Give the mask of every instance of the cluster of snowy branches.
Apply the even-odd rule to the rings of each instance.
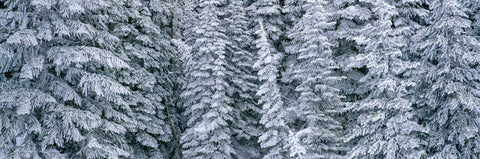
[[[271,159],[294,158],[480,158],[480,1],[476,0],[0,0],[0,158],[260,158]]]

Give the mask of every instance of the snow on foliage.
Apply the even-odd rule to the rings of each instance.
[[[269,158],[476,158],[480,156],[479,58],[480,4],[477,0],[180,0],[0,0],[0,158]]]

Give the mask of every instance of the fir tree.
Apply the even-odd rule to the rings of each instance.
[[[361,39],[359,38],[363,30],[362,30],[369,22],[372,18],[371,6],[372,7],[371,1],[361,1],[340,0],[336,1],[329,1],[324,7],[325,11],[333,14],[329,17],[327,17],[329,21],[335,22],[334,28],[328,29],[325,33],[329,39],[331,39],[333,55],[335,61],[340,69],[336,70],[334,73],[346,77],[346,79],[340,85],[341,93],[347,97],[343,101],[349,102],[353,102],[358,99],[364,98],[367,91],[364,87],[361,87],[361,82],[359,82],[360,78],[366,73],[367,69],[360,67],[351,67],[353,62],[353,57],[357,54],[362,53],[364,45],[361,44]]]
[[[475,36],[479,37],[480,35],[480,1],[476,0],[460,0],[459,3],[461,3],[461,7],[465,9],[464,10],[465,12],[472,21],[471,25],[472,25],[473,36]]]
[[[182,91],[181,86],[182,79],[181,74],[182,69],[180,61],[180,54],[181,46],[175,45],[174,40],[170,41],[170,39],[181,39],[182,37],[183,24],[182,20],[183,16],[183,1],[171,0],[154,0],[148,2],[148,6],[151,12],[151,16],[152,22],[158,26],[160,33],[159,44],[163,53],[169,56],[160,56],[161,58],[156,60],[167,64],[157,70],[156,71],[156,76],[160,76],[159,80],[162,90],[166,94],[162,94],[162,102],[165,106],[166,123],[170,125],[172,132],[172,141],[167,144],[167,150],[170,151],[169,156],[173,158],[181,158],[181,147],[180,143],[181,131],[181,121],[180,105],[179,101],[181,100],[180,95]]]
[[[415,38],[419,42],[412,47],[416,50],[416,55],[420,56],[421,66],[418,70],[418,79],[421,83],[417,86],[418,100],[417,104],[419,108],[424,110],[424,114],[422,114],[424,124],[430,128],[428,135],[429,139],[426,149],[429,156],[433,158],[478,158],[480,150],[479,145],[479,110],[478,108],[479,98],[476,93],[480,89],[478,84],[479,78],[477,69],[479,62],[478,53],[480,44],[477,39],[472,30],[472,22],[459,2],[455,0],[435,0],[430,5],[431,11],[430,13],[429,26],[419,31]]]
[[[38,112],[37,118],[43,127],[37,129],[37,134],[30,134],[25,137],[37,139],[27,141],[41,141],[36,143],[41,149],[34,153],[40,152],[42,156],[54,157],[77,156],[84,156],[88,158],[97,157],[108,157],[129,156],[128,149],[119,147],[126,146],[126,141],[124,137],[120,136],[126,132],[126,128],[111,120],[113,116],[133,124],[130,117],[116,111],[109,105],[127,106],[122,96],[131,93],[128,89],[124,87],[108,74],[115,70],[130,67],[125,62],[117,57],[111,52],[102,48],[87,46],[95,44],[100,46],[105,44],[98,41],[93,41],[94,35],[98,34],[103,42],[111,42],[115,43],[117,39],[106,32],[102,32],[90,24],[86,24],[77,20],[86,10],[95,12],[101,10],[99,6],[109,4],[101,3],[97,4],[81,3],[76,1],[62,2],[51,1],[46,3],[40,3],[40,1],[9,1],[10,8],[7,14],[25,12],[30,13],[16,18],[4,17],[9,24],[15,25],[17,18],[22,18],[24,22],[23,26],[9,35],[4,44],[9,50],[17,52],[22,55],[21,69],[12,77],[25,82],[24,88],[14,89],[7,93],[11,96],[20,100],[26,100],[27,96],[21,96],[29,90],[37,90],[43,94],[50,93],[58,103],[43,106]],[[10,157],[25,157],[14,153],[18,149],[7,149]],[[110,117],[102,119],[100,112],[96,110],[106,110]],[[35,109],[22,109],[24,114],[31,114]],[[52,6],[58,7],[60,12],[51,11]],[[105,70],[104,74],[99,74],[101,67]],[[10,136],[9,141],[19,136]],[[78,91],[71,86],[78,86]],[[63,154],[65,148],[70,150]],[[91,18],[99,18],[99,16],[91,16]],[[63,46],[54,46],[63,43]],[[37,95],[28,95],[32,98]],[[120,123],[126,126],[130,124]],[[43,97],[37,99],[47,99]],[[17,109],[22,107],[16,106]]]
[[[351,122],[348,125],[348,131],[347,142],[354,143],[353,147],[349,153],[349,158],[418,158],[425,154],[419,135],[428,131],[414,120],[415,114],[413,107],[415,91],[413,88],[417,84],[415,80],[413,71],[419,64],[415,62],[409,62],[412,60],[405,51],[409,43],[409,34],[415,31],[416,26],[406,25],[401,23],[408,23],[408,19],[406,20],[400,15],[403,8],[396,8],[393,4],[382,1],[375,1],[373,11],[377,20],[367,25],[362,33],[359,37],[361,44],[365,45],[364,53],[357,55],[352,63],[356,67],[364,67],[369,70],[360,80],[362,87],[368,90],[368,94],[363,98],[356,101],[349,106],[347,115]]]
[[[302,18],[306,11],[308,1],[306,0],[285,0],[284,3],[284,5],[282,9],[282,13],[284,14],[283,18],[286,25],[287,30],[294,26],[294,25],[298,23],[298,21]]]
[[[284,26],[285,28],[285,39],[283,39],[282,44],[285,52],[282,60],[281,61],[281,86],[281,90],[285,104],[285,105],[290,106],[294,106],[299,104],[297,99],[299,95],[295,88],[301,83],[293,77],[294,75],[295,67],[298,65],[297,56],[294,52],[297,51],[293,46],[294,40],[292,36],[291,37],[292,32],[296,31],[294,27],[300,23],[300,21],[305,13],[309,2],[305,0],[285,0],[284,5],[282,9],[283,16],[282,17],[285,24]],[[296,108],[291,107],[292,110]],[[298,125],[295,122],[294,125]],[[289,122],[294,122],[293,120]]]
[[[301,144],[307,149],[304,158],[340,158],[339,154],[344,150],[341,146],[342,125],[336,118],[339,114],[342,104],[341,99],[344,98],[340,95],[339,90],[336,86],[342,78],[334,76],[335,63],[332,57],[331,43],[324,33],[327,29],[333,27],[334,23],[328,21],[329,13],[322,7],[327,4],[325,1],[317,0],[318,1],[306,3],[307,12],[297,24],[293,27],[289,36],[292,40],[290,51],[297,56],[297,63],[293,72],[293,78],[301,83],[295,88],[299,95],[297,100],[298,106],[292,106],[292,111],[298,114],[296,116],[307,123],[295,134],[300,140]]]
[[[282,16],[282,8],[280,0],[260,0],[254,1],[250,4],[248,8],[247,8],[250,13],[249,17],[252,17],[251,22],[254,27],[254,32],[260,28],[260,24],[259,24],[257,19],[261,19],[263,21],[267,35],[268,42],[277,50],[281,49],[281,43],[283,39],[284,33],[284,24]]]
[[[254,54],[249,51],[251,37],[248,31],[248,20],[243,6],[243,2],[239,0],[232,0],[225,9],[228,16],[225,20],[226,35],[229,37],[230,42],[227,46],[227,55],[229,63],[231,63],[229,69],[233,74],[229,80],[231,84],[232,94],[230,96],[233,100],[233,121],[231,127],[233,132],[232,136],[234,140],[234,146],[237,152],[238,158],[244,158],[247,156],[254,158],[260,157],[260,145],[257,143],[259,134],[259,123],[258,125],[260,109],[257,106],[257,100],[255,96],[257,85],[257,78],[252,67],[254,62]]]
[[[333,28],[326,28],[324,35],[328,37],[329,41],[332,45],[332,56],[338,69],[332,69],[332,75],[337,76],[344,77],[346,80],[339,80],[337,87],[339,90],[339,94],[345,97],[341,100],[347,108],[355,104],[355,102],[368,96],[368,90],[361,80],[368,72],[368,70],[365,66],[364,61],[355,61],[355,55],[364,53],[364,45],[362,37],[363,28],[365,28],[372,20],[374,18],[372,14],[373,1],[363,1],[342,0],[328,1],[323,6],[326,12],[332,15],[325,16],[326,22],[334,22]],[[346,109],[342,112],[341,112],[336,120],[343,124],[342,125],[344,131],[342,136],[351,129],[350,124],[356,123],[354,116],[352,118],[349,111],[350,110]],[[350,142],[346,142],[340,146],[346,148],[343,152],[348,151],[357,144]],[[343,137],[341,140],[345,140]]]
[[[15,16],[3,16],[1,21],[11,26],[1,28],[9,31],[1,45],[12,54],[16,54],[17,60],[6,59],[5,81],[16,81],[13,86],[3,93],[23,101],[36,95],[40,106],[30,109],[22,109],[22,113],[36,118],[42,126],[35,131],[30,131],[23,145],[19,143],[20,148],[35,142],[38,154],[27,154],[31,156],[38,155],[45,158],[79,157],[84,158],[111,158],[145,156],[153,158],[167,157],[164,146],[171,140],[169,125],[165,123],[162,99],[165,86],[153,74],[164,74],[171,56],[169,52],[160,52],[168,49],[167,45],[162,45],[158,29],[150,19],[148,10],[143,10],[145,5],[138,1],[121,2],[115,3],[108,1],[47,1],[34,0],[30,1],[7,1],[9,8],[3,11],[7,15],[19,15]],[[14,153],[19,150],[11,147],[3,150],[11,157],[27,157]],[[23,107],[10,100],[3,103],[14,109]],[[5,140],[15,141],[18,134],[7,136]],[[24,93],[36,93],[27,98]],[[50,104],[42,104],[48,100]],[[36,151],[24,151],[31,153]]]
[[[197,23],[185,25],[194,27],[190,28],[185,32],[190,34],[186,40],[187,44],[192,46],[191,56],[186,59],[186,68],[188,72],[186,82],[185,90],[182,94],[185,100],[185,116],[187,116],[187,128],[182,136],[183,157],[188,158],[231,158],[235,153],[231,139],[231,130],[228,124],[233,121],[232,114],[231,99],[226,95],[229,87],[225,77],[232,74],[227,70],[226,51],[227,39],[225,32],[220,23],[219,17],[222,13],[219,7],[221,5],[220,1],[212,0],[204,0],[197,3],[189,3],[193,9],[188,13],[197,18]]]
[[[134,143],[129,144],[134,146],[134,157],[151,158],[165,158],[180,151],[175,147],[176,143],[173,130],[177,129],[175,125],[175,110],[170,110],[175,108],[175,82],[177,74],[174,71],[177,61],[176,52],[176,48],[172,47],[171,41],[172,35],[167,32],[171,26],[166,26],[156,22],[155,18],[162,16],[167,19],[173,18],[168,15],[154,15],[157,8],[160,2],[156,1],[147,2],[141,1],[132,1],[126,4],[132,14],[128,14],[131,21],[120,23],[117,27],[123,29],[114,30],[117,36],[121,37],[123,47],[120,47],[123,54],[127,55],[130,60],[129,65],[136,70],[132,72],[124,72],[120,75],[122,83],[128,85],[133,92],[134,96],[129,98],[134,102],[131,105],[139,122],[137,131],[130,134]],[[125,29],[126,28],[131,28],[131,30]]]
[[[264,152],[263,158],[267,159],[280,158],[289,158],[288,128],[286,120],[287,113],[284,106],[277,81],[280,55],[273,52],[274,48],[268,43],[266,31],[265,32],[263,25],[262,20],[259,21],[260,28],[256,33],[260,38],[255,41],[255,44],[258,49],[257,54],[258,54],[258,58],[253,67],[258,70],[258,77],[261,83],[256,94],[260,97],[259,102],[258,102],[262,107],[261,114],[262,116],[260,122],[262,125],[262,134],[259,138],[259,141]]]

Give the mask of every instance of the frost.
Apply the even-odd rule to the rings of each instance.
[[[29,46],[35,46],[39,44],[37,40],[36,35],[37,32],[34,30],[27,29],[25,30],[21,30],[16,32],[7,39],[7,43],[10,44],[22,45]]]

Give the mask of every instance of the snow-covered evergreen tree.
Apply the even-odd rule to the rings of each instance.
[[[464,8],[465,8],[465,13],[468,15],[469,19],[472,19],[472,24],[473,30],[475,35],[480,36],[480,1],[478,0],[460,0],[459,3],[461,3],[461,7]]]
[[[160,90],[166,93],[162,95],[162,101],[165,105],[166,119],[172,130],[172,140],[171,144],[167,144],[167,148],[170,152],[168,156],[171,158],[181,158],[181,147],[180,143],[181,131],[181,126],[180,99],[180,93],[182,92],[181,85],[182,79],[181,74],[182,68],[180,62],[180,54],[181,46],[173,44],[173,48],[170,39],[182,39],[183,21],[182,23],[183,15],[183,1],[173,0],[153,0],[148,2],[148,5],[151,12],[151,18],[154,24],[160,27],[159,28],[161,38],[157,43],[163,48],[162,51],[169,57],[163,57],[158,61],[162,61],[167,65],[164,65],[163,69],[156,70],[157,72],[156,76],[160,76],[159,82],[163,86],[164,90]],[[163,61],[168,60],[170,61]]]
[[[352,101],[351,98],[359,95],[365,93],[362,89],[355,88],[357,81],[364,72],[361,68],[347,68],[346,66],[351,63],[349,59],[356,54],[363,52],[363,47],[361,44],[361,39],[357,39],[362,32],[362,28],[372,19],[372,13],[371,8],[373,5],[371,1],[337,0],[339,1],[333,1],[324,7],[326,10],[333,13],[332,20],[337,22],[335,28],[328,32],[334,46],[334,54],[337,58],[336,61],[343,70],[346,75],[349,84],[344,85],[345,89],[354,88],[349,90],[344,90],[344,93],[348,95],[348,101]]]
[[[306,150],[304,146],[300,143],[298,136],[297,136],[291,131],[289,131],[289,136],[290,152],[289,151],[290,157],[295,158],[304,158],[305,153],[306,155]]]
[[[0,141],[0,157],[19,158],[38,158],[42,155],[38,146],[38,136],[42,130],[42,119],[38,115],[43,112],[42,108],[56,105],[57,101],[50,95],[32,86],[33,85],[27,78],[37,78],[44,69],[45,58],[41,56],[35,57],[37,51],[39,47],[39,42],[36,37],[36,31],[29,27],[32,17],[31,15],[40,12],[31,9],[28,1],[1,1],[0,6]],[[28,66],[22,69],[23,61],[28,61]],[[20,80],[20,73],[21,69],[23,70],[21,76],[27,80]],[[9,38],[15,34],[17,38]]]
[[[297,65],[294,65],[293,78],[301,83],[295,88],[299,95],[297,101],[298,105],[292,106],[291,109],[300,120],[306,121],[296,135],[300,140],[301,143],[307,150],[303,158],[339,158],[342,151],[342,125],[336,118],[341,110],[342,105],[340,91],[336,87],[342,79],[334,74],[335,64],[332,57],[332,45],[324,32],[333,27],[334,23],[329,21],[330,14],[322,7],[328,3],[322,0],[318,0],[306,3],[307,12],[297,24],[292,29],[288,37],[292,39],[289,50],[297,57]]]
[[[186,60],[187,76],[185,90],[182,94],[185,106],[185,112],[187,128],[182,136],[183,157],[188,158],[230,158],[236,153],[232,146],[231,135],[232,133],[228,123],[233,122],[231,105],[232,101],[227,95],[229,86],[226,79],[232,73],[227,69],[226,52],[226,47],[229,42],[221,25],[220,16],[223,15],[220,8],[221,3],[217,0],[203,0],[198,2],[189,2],[189,7],[187,15],[191,15],[196,18],[197,23],[191,24],[186,24],[193,21],[185,21],[185,26],[190,26],[186,32],[191,36],[186,36],[186,43],[191,46],[190,56]]]
[[[227,46],[227,55],[229,63],[231,63],[229,69],[233,74],[229,79],[232,92],[230,96],[233,100],[233,121],[231,125],[234,145],[237,152],[238,158],[244,158],[247,156],[252,158],[256,158],[260,157],[260,146],[257,141],[260,133],[258,123],[260,115],[260,110],[257,106],[257,101],[255,94],[257,87],[257,78],[253,69],[253,65],[255,58],[253,53],[249,51],[251,40],[250,32],[248,32],[248,19],[247,19],[242,0],[232,0],[225,9],[227,16],[224,21],[225,23],[226,34],[229,38],[230,42]]]
[[[265,27],[266,35],[269,43],[278,50],[281,46],[282,39],[284,35],[284,24],[282,16],[282,11],[281,0],[257,0],[252,2],[248,8],[251,25],[255,26],[252,31],[253,32],[259,30],[260,26],[257,19],[262,19]]]
[[[38,117],[40,114],[49,111],[42,111],[43,108],[54,106],[59,103],[53,97],[37,89],[22,86],[31,83],[18,81],[15,79],[0,79],[0,128],[1,132],[0,137],[0,157],[17,158],[40,158],[40,156],[63,157],[67,157],[61,154],[58,150],[54,149],[40,150],[38,142],[38,137],[36,137],[42,133],[42,118]]]
[[[43,128],[38,128],[36,135],[30,134],[26,137],[37,137],[40,155],[50,157],[81,156],[90,157],[101,156],[108,157],[129,156],[128,150],[126,146],[126,139],[120,135],[126,133],[126,128],[106,118],[102,119],[99,110],[112,109],[104,113],[109,113],[111,117],[123,117],[124,121],[130,122],[131,118],[115,111],[109,104],[116,104],[125,106],[122,95],[130,94],[129,90],[114,80],[108,73],[113,73],[115,69],[130,68],[125,62],[117,57],[111,51],[87,45],[96,43],[100,45],[106,43],[98,43],[93,39],[95,34],[104,35],[98,40],[106,40],[103,42],[111,42],[119,39],[113,38],[104,32],[100,32],[91,25],[76,20],[86,11],[95,10],[98,5],[91,5],[85,6],[74,1],[65,2],[17,1],[10,1],[8,14],[25,12],[30,13],[15,18],[5,17],[9,24],[16,25],[19,18],[25,23],[9,35],[4,45],[13,52],[17,52],[23,59],[21,69],[12,76],[18,80],[25,80],[25,87],[5,92],[15,99],[26,100],[37,95],[22,96],[27,90],[35,89],[45,94],[49,91],[58,103],[42,107],[40,113],[36,116]],[[30,114],[35,110],[30,107],[22,109],[24,114]],[[55,12],[49,9],[55,5],[62,12]],[[8,156],[18,157],[14,148]],[[96,70],[101,68],[105,69],[105,75]],[[66,154],[61,154],[62,149],[70,149]],[[78,87],[78,91],[71,87],[71,85]],[[67,44],[62,46],[54,46],[62,43]],[[16,106],[17,110],[23,106]],[[99,18],[97,15],[90,18]],[[21,51],[27,49],[31,51]],[[122,123],[127,126],[130,124]]]
[[[289,156],[288,128],[286,120],[287,112],[284,105],[277,81],[278,75],[278,70],[280,55],[274,52],[274,48],[270,44],[267,38],[267,34],[265,30],[261,18],[259,21],[260,28],[256,33],[260,38],[255,41],[255,44],[258,49],[257,54],[257,59],[254,66],[258,71],[258,77],[261,83],[256,93],[260,98],[258,102],[262,107],[261,114],[262,133],[258,139],[264,154],[263,158],[268,159],[273,159],[288,158]]]
[[[147,2],[152,13],[151,18],[152,16],[152,21],[156,24],[161,27],[162,32],[168,33],[168,35],[174,38],[182,38],[182,31],[184,28],[182,20],[184,15],[184,10],[185,5],[183,0],[152,0]]]
[[[283,18],[286,25],[285,28],[286,26],[287,30],[294,26],[294,25],[298,23],[298,22],[302,17],[304,13],[305,15],[306,9],[308,7],[304,6],[310,1],[304,0],[284,0],[284,5],[282,9],[282,13],[284,14]]]
[[[42,0],[20,1],[12,0],[5,3],[10,7],[2,10],[2,30],[10,30],[2,36],[2,47],[10,53],[5,63],[3,80],[12,85],[1,94],[20,101],[32,99],[38,100],[38,106],[26,108],[11,100],[1,101],[13,109],[21,108],[22,112],[37,119],[41,126],[28,133],[17,133],[13,136],[8,136],[5,140],[18,142],[18,148],[32,145],[30,141],[35,141],[38,155],[45,158],[69,157],[96,158],[140,157],[161,158],[166,157],[166,145],[171,140],[170,127],[166,121],[162,102],[166,95],[164,82],[160,75],[165,75],[170,61],[172,57],[167,45],[163,45],[158,27],[153,24],[143,3],[139,1],[84,1]],[[11,157],[25,158],[25,154],[36,152],[32,149],[19,156],[15,152],[24,150],[9,147],[6,153]],[[27,142],[16,141],[23,134]],[[13,115],[9,113],[5,117]]]
[[[409,45],[409,37],[415,30],[415,26],[405,25],[409,20],[404,18],[399,12],[407,8],[397,8],[391,3],[379,0],[374,2],[373,15],[377,20],[373,21],[364,28],[362,33],[359,37],[360,44],[365,45],[364,53],[357,55],[349,66],[358,68],[365,67],[368,71],[360,80],[362,87],[368,91],[365,97],[352,103],[347,110],[347,116],[349,119],[347,141],[354,145],[348,155],[352,158],[418,158],[425,154],[419,136],[427,131],[414,120],[415,112],[413,108],[414,98],[415,92],[414,87],[417,83],[412,76],[416,76],[413,72],[419,64],[411,61],[408,53],[404,52]]]
[[[171,156],[179,151],[177,142],[172,131],[175,128],[176,110],[170,110],[175,108],[175,87],[177,73],[172,69],[176,69],[177,58],[176,48],[172,47],[170,39],[174,36],[167,31],[172,30],[172,26],[157,22],[155,18],[163,17],[169,20],[173,18],[168,14],[162,14],[156,15],[157,7],[162,4],[167,5],[172,3],[153,1],[148,2],[142,1],[131,1],[126,4],[131,14],[127,14],[132,21],[117,25],[123,29],[114,30],[117,36],[121,37],[123,47],[121,47],[123,53],[129,57],[129,65],[135,68],[133,72],[125,73],[125,72],[120,75],[122,83],[128,85],[135,95],[132,99],[135,104],[131,104],[136,114],[136,118],[140,121],[137,125],[139,131],[129,134],[135,138],[134,148],[135,157],[148,158],[163,158]],[[126,28],[132,28],[132,30],[122,30]]]
[[[429,26],[419,31],[415,38],[418,42],[413,47],[416,51],[416,55],[420,57],[421,66],[418,70],[418,81],[421,82],[417,87],[418,99],[417,104],[419,108],[424,110],[422,117],[422,123],[430,128],[428,135],[429,139],[426,150],[429,156],[433,158],[477,158],[480,156],[479,109],[478,103],[480,102],[478,97],[479,85],[478,67],[480,61],[478,54],[480,48],[480,44],[476,36],[472,30],[472,21],[469,17],[459,1],[455,0],[434,0],[430,5],[431,11],[430,13]]]
[[[284,55],[281,61],[281,67],[280,71],[281,79],[281,90],[284,101],[287,106],[293,106],[298,105],[298,98],[299,94],[295,89],[300,83],[293,77],[295,68],[298,65],[297,56],[292,49],[294,49],[292,46],[293,40],[290,34],[292,31],[296,31],[292,28],[299,24],[302,17],[305,13],[308,3],[306,0],[285,0],[282,10],[283,15],[282,18],[284,22],[285,32],[282,34],[285,34],[285,37],[282,42],[282,47],[284,51]]]

